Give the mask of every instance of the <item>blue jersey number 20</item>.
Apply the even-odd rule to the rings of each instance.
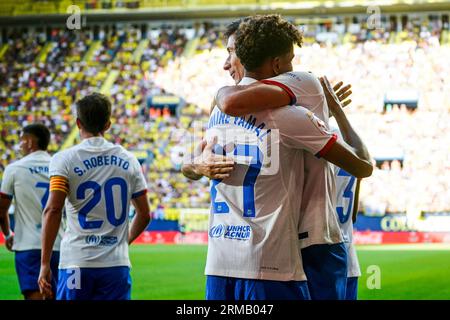
[[[125,179],[118,177],[114,177],[106,181],[103,188],[105,200],[107,220],[114,226],[118,226],[125,222],[127,214],[127,192],[128,188]],[[104,222],[101,220],[87,221],[87,216],[101,200],[102,196],[101,192],[102,188],[96,181],[86,181],[78,186],[76,194],[79,200],[85,199],[87,190],[93,190],[93,197],[80,209],[78,218],[80,225],[83,229],[97,229],[101,227]],[[121,209],[121,215],[117,220],[115,213],[113,187],[117,185],[120,189]]]
[[[350,177],[350,179],[343,193],[343,198],[348,198],[349,200],[349,204],[347,210],[347,211],[344,215],[344,209],[341,205],[336,208],[339,219],[342,224],[343,224],[348,221],[348,220],[351,215],[352,209],[354,204],[353,203],[354,198],[353,187],[355,181],[355,177],[350,175],[349,173],[342,169],[339,169],[338,176],[343,176]]]
[[[255,145],[236,145],[233,155],[240,156],[252,157],[252,161],[244,178],[243,185],[243,217],[256,217],[255,202],[254,187],[262,165],[263,156],[259,148]],[[229,213],[229,205],[225,202],[216,202],[217,191],[216,186],[223,181],[220,179],[216,179],[212,181],[211,189],[212,209],[214,214]],[[218,145],[216,145],[214,150],[216,154],[220,154],[225,155],[223,148]]]

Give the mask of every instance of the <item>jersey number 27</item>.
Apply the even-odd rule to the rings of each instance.
[[[256,181],[261,169],[263,159],[263,155],[257,145],[236,145],[234,149],[233,156],[239,156],[252,157],[251,163],[249,166],[243,182],[243,217],[256,217],[254,188]],[[217,192],[217,185],[222,182],[221,178],[212,180],[211,189],[212,213],[219,214],[230,213],[229,205],[225,202],[216,202]],[[214,149],[214,153],[225,155],[224,148],[217,144]]]

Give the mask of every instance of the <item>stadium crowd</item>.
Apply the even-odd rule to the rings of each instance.
[[[448,141],[450,137],[450,81],[446,75],[450,72],[450,67],[445,57],[450,55],[450,45],[440,45],[437,29],[428,30],[423,28],[415,32],[411,31],[401,32],[394,37],[388,32],[362,30],[352,35],[342,36],[339,42],[322,41],[307,38],[303,47],[296,50],[294,70],[312,71],[317,75],[326,75],[334,82],[342,80],[353,85],[352,105],[347,109],[352,121],[364,138],[376,159],[390,152],[394,155],[401,154],[401,160],[393,158],[392,165],[385,164],[375,171],[372,177],[364,181],[361,188],[360,210],[368,214],[378,214],[404,212],[414,208],[424,211],[448,211],[450,207],[450,161],[447,150],[438,141]],[[224,85],[232,85],[231,77],[221,69],[227,53],[222,48],[214,47],[208,52],[203,51],[190,59],[181,57],[171,62],[166,68],[158,70],[155,77],[157,85],[181,95],[207,112],[215,92]],[[402,105],[384,104],[387,92],[399,92],[418,96],[418,108],[413,111]]]
[[[117,78],[106,88],[113,101],[113,124],[106,138],[123,145],[138,154],[149,182],[149,197],[152,208],[162,217],[164,208],[196,208],[209,206],[208,180],[190,181],[179,172],[182,158],[189,150],[189,144],[194,137],[199,138],[205,125],[212,99],[218,88],[234,84],[227,72],[222,69],[227,53],[223,46],[220,29],[205,28],[196,33],[198,40],[195,55],[184,55],[184,50],[191,37],[179,27],[167,27],[157,31],[151,30],[145,37],[139,29],[101,31],[96,41],[89,33],[54,30],[49,39],[40,33],[32,37],[20,35],[11,36],[10,47],[0,61],[0,178],[5,166],[18,157],[17,136],[20,127],[34,121],[44,122],[52,131],[52,142],[50,149],[53,153],[61,147],[74,125],[74,101],[89,92],[99,91],[112,70],[117,71]],[[355,29],[354,33],[343,33],[333,29],[315,30],[305,27],[305,45],[296,50],[294,69],[312,71],[317,75],[326,74],[332,82],[340,80],[353,85],[352,103],[347,110],[351,119],[371,150],[374,158],[388,149],[402,155],[402,159],[394,159],[390,164],[384,163],[361,186],[360,209],[368,214],[383,214],[387,212],[405,212],[412,206],[424,211],[450,211],[450,159],[444,144],[438,142],[450,139],[450,81],[447,76],[450,72],[450,66],[446,60],[450,53],[450,46],[440,45],[438,29],[431,27],[397,33],[375,30]],[[390,91],[401,91],[406,89],[419,95],[418,109],[411,111],[400,105],[387,112],[383,111],[385,95]],[[165,108],[156,108],[149,103],[149,97],[172,93],[181,96],[184,106],[175,112]]]

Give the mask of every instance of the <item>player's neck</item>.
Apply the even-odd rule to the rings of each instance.
[[[273,73],[269,70],[264,70],[264,68],[260,68],[260,69],[253,71],[249,71],[245,70],[244,75],[244,77],[249,77],[257,80],[261,80],[273,77]]]
[[[44,151],[38,148],[32,148],[34,149],[30,149],[24,156],[27,156],[35,152],[40,151]]]
[[[81,140],[82,140],[95,137],[103,137],[103,133],[99,133],[95,135],[91,133],[83,131],[82,132],[81,130],[80,135]]]

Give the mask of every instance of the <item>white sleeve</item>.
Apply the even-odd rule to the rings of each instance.
[[[279,131],[281,142],[289,147],[297,149],[304,149],[318,157],[323,157],[329,150],[337,140],[337,135],[329,131],[323,121],[318,118],[310,111],[303,107],[290,106],[281,109],[277,112],[273,112],[275,124]]]
[[[137,159],[137,158],[133,155],[131,159],[131,164],[133,169],[133,173],[132,177],[131,186],[132,199],[136,198],[146,193],[147,191],[147,185],[145,177],[143,173],[142,168]]]
[[[13,198],[14,192],[14,169],[11,165],[6,167],[3,176],[0,191],[0,196],[4,197],[11,200]]]
[[[56,176],[61,176],[66,178],[67,180],[69,177],[69,170],[67,165],[66,164],[66,160],[63,153],[57,153],[51,158],[49,166],[49,177]]]
[[[321,86],[320,82],[314,74],[307,72],[287,72],[272,78],[261,80],[262,83],[273,85],[277,86],[281,88],[288,94],[291,99],[291,105],[301,105],[302,97],[303,99],[312,96],[323,95],[323,89]]]

